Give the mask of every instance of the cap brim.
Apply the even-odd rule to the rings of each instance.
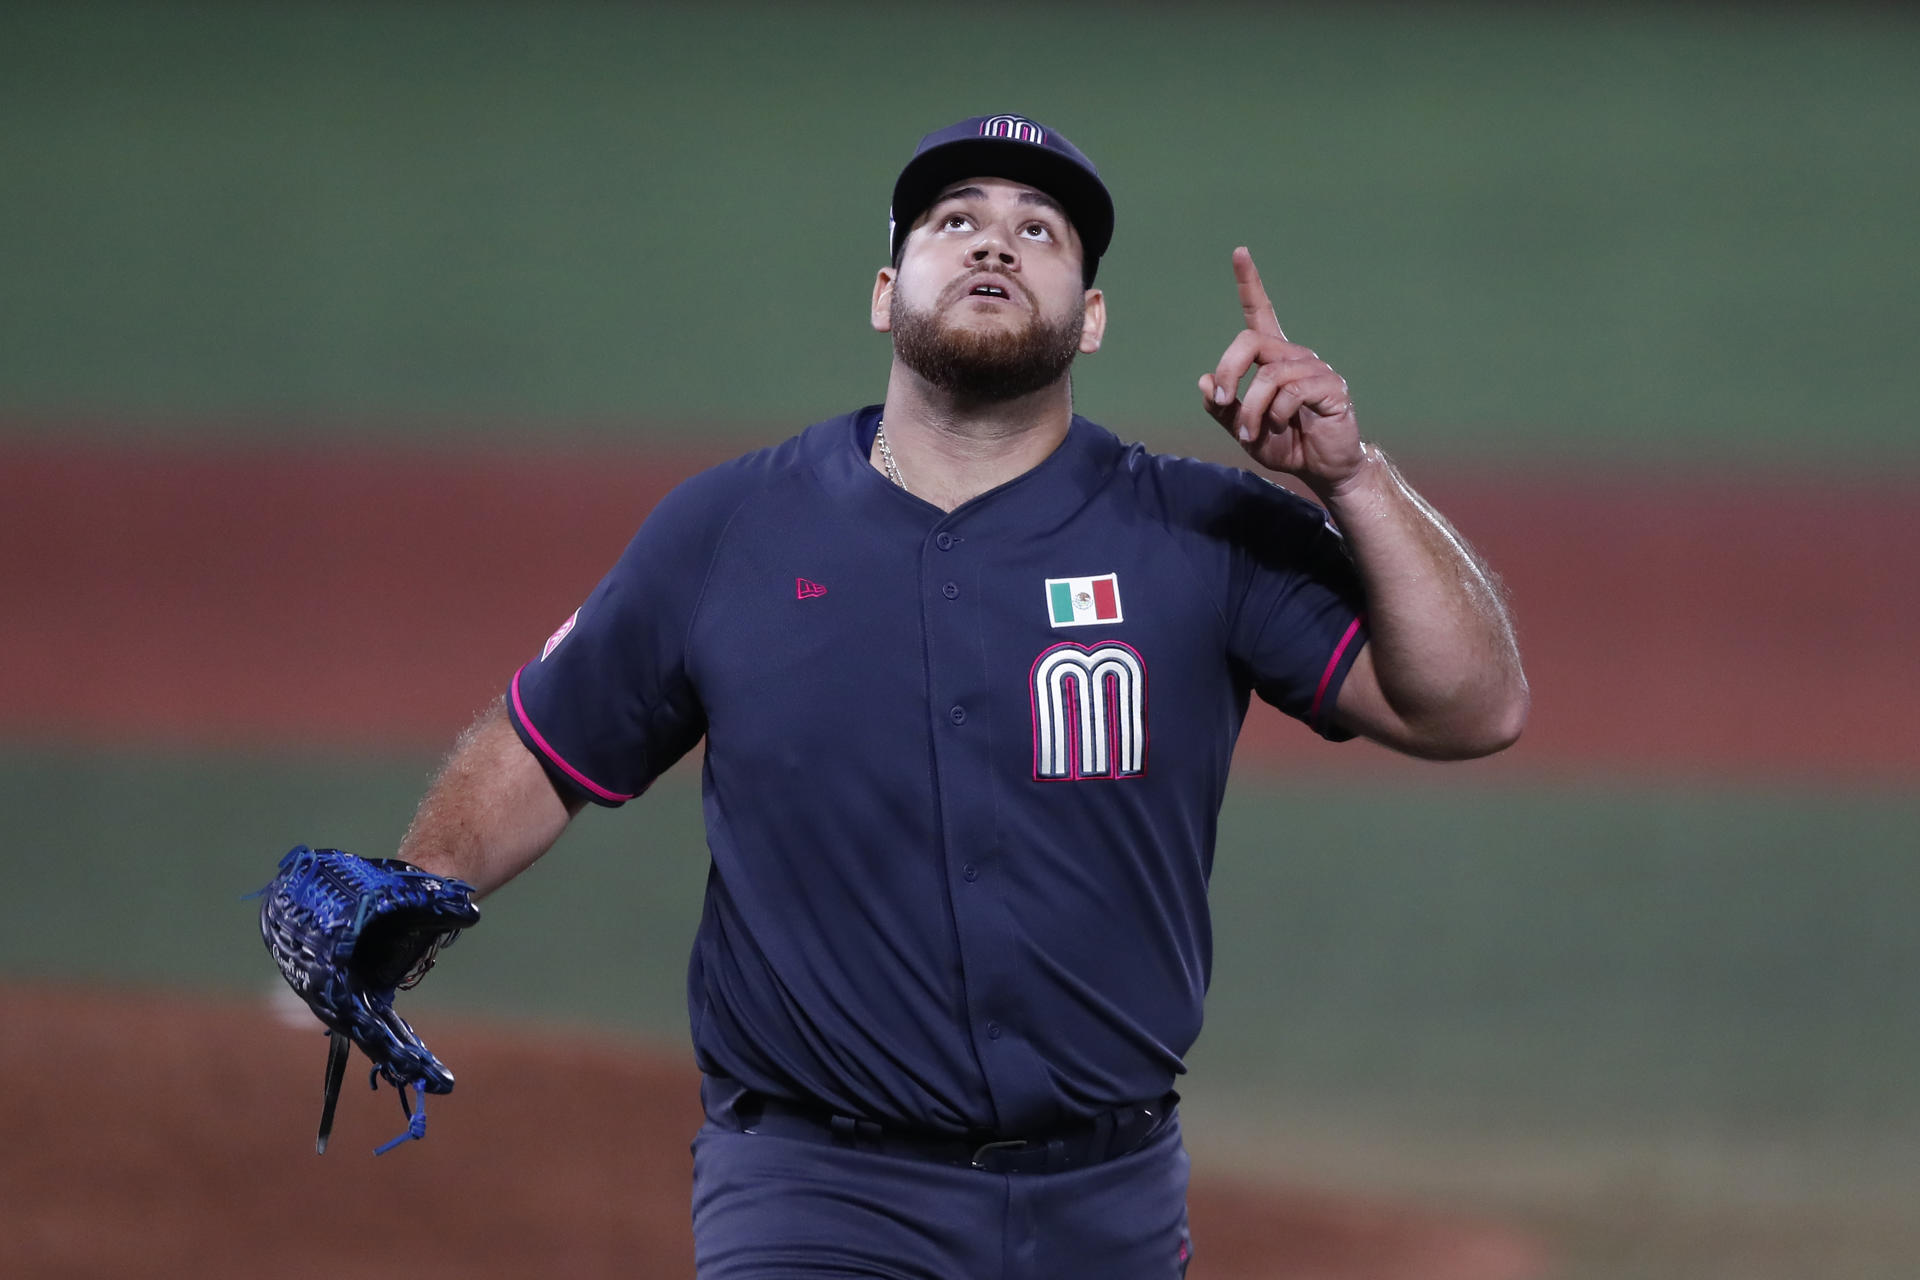
[[[1114,218],[1112,200],[1097,177],[1070,159],[1043,146],[998,138],[965,138],[933,147],[912,158],[895,183],[891,207],[895,221],[891,248],[895,258],[912,226],[947,186],[970,177],[999,177],[1034,187],[1059,201],[1082,241],[1084,258],[1091,268],[1103,256],[1111,240]]]

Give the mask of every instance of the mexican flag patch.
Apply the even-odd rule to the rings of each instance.
[[[1116,573],[1093,577],[1049,579],[1045,583],[1050,621],[1053,627],[1077,626],[1120,622],[1122,618]]]

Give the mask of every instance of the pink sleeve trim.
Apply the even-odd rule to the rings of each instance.
[[[622,802],[634,799],[634,795],[617,793],[595,784],[561,757],[532,723],[525,711],[520,695],[520,671],[516,671],[511,683],[511,696],[515,713],[541,752],[571,779],[594,795],[609,801]]]
[[[1320,716],[1323,699],[1347,649],[1361,629],[1363,619],[1357,616],[1351,623],[1335,648],[1324,670],[1308,713],[1308,720],[1314,720]]]

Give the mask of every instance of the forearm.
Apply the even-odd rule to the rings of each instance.
[[[466,880],[483,895],[512,879],[549,849],[582,805],[562,800],[537,761],[516,736],[501,701],[497,701],[464,732],[420,804],[401,845],[399,857],[425,870]]]
[[[1444,517],[1414,491],[1384,454],[1368,445],[1366,460],[1346,482],[1320,492],[1352,551],[1365,590],[1369,646],[1365,656],[1377,685],[1379,705],[1369,707],[1361,690],[1351,700],[1343,693],[1340,706],[1360,730],[1402,749],[1427,756],[1475,756],[1499,750],[1516,740],[1527,716],[1528,692],[1510,617],[1498,580]]]

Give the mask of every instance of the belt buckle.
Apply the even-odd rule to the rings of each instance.
[[[989,1141],[978,1147],[973,1153],[969,1162],[971,1167],[982,1169],[987,1168],[981,1161],[983,1154],[993,1150],[1012,1150],[1026,1147],[1029,1143],[1024,1139]]]

